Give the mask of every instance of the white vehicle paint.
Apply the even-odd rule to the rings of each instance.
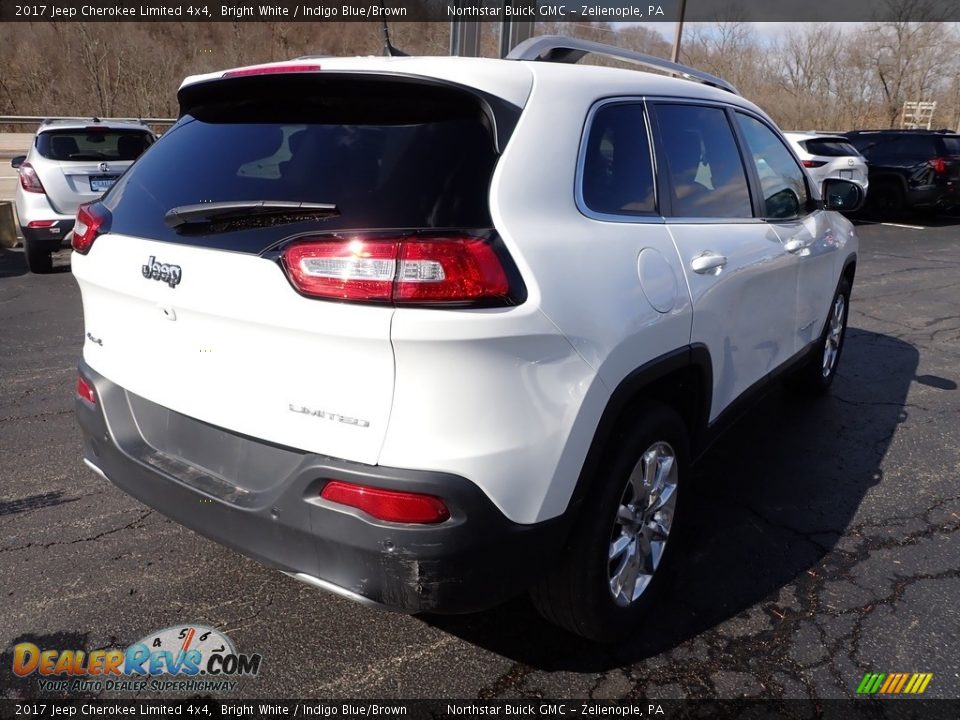
[[[785,143],[768,117],[740,95],[700,83],[626,70],[545,62],[452,58],[321,58],[187,78],[179,94],[186,115],[132,172],[162,158],[172,167],[190,161],[189,137],[204,147],[208,174],[229,154],[219,179],[242,195],[189,177],[152,188],[149,197],[122,183],[85,216],[72,266],[83,296],[86,338],[81,369],[92,385],[79,413],[92,439],[100,421],[93,413],[98,393],[136,395],[170,414],[170,427],[200,423],[215,441],[243,453],[277,452],[332,466],[330,478],[398,491],[408,480],[435,517],[440,532],[492,513],[518,533],[563,525],[590,503],[591,464],[598,450],[622,452],[605,434],[627,422],[621,411],[654,398],[684,413],[692,452],[737,401],[798,361],[819,364],[835,299],[852,279],[857,240],[848,221],[822,207],[819,191],[788,152],[768,154],[737,127],[748,116],[777,147]],[[429,576],[405,582],[408,564],[372,578],[320,544],[308,563],[286,560],[303,535],[321,537],[342,522],[354,522],[379,564],[404,539],[423,536],[291,480],[289,503],[265,499],[257,511],[255,492],[279,492],[287,481],[262,478],[242,487],[265,527],[294,516],[296,543],[208,532],[313,584],[364,601],[411,608],[435,607]],[[172,477],[177,494],[192,486],[232,506],[236,457],[216,467],[185,438],[170,466],[192,468]],[[267,97],[271,82],[300,83],[300,93],[278,93],[309,108],[311,83],[325,83],[317,96],[339,111],[334,131],[295,104],[262,100],[256,133],[231,125],[231,96]],[[681,192],[680,149],[662,124],[674,109],[691,122],[694,170]],[[478,263],[479,301],[454,288],[452,306],[417,294],[464,276],[456,263]],[[332,132],[339,143],[312,157],[311,194],[268,195],[290,190],[297,159]],[[318,217],[260,224],[250,203],[261,200],[279,214],[277,201],[312,204]],[[680,441],[674,435],[652,446],[669,483],[675,483]],[[372,161],[358,149],[333,170],[337,183],[323,186],[323,164],[345,147],[382,142]],[[432,141],[417,153],[416,176],[407,177],[405,160],[420,122]],[[678,212],[689,192],[713,202],[720,216]],[[489,160],[479,194],[461,196],[460,181]],[[724,202],[729,166],[741,173],[741,203]],[[103,467],[106,476],[151,503],[164,504],[145,487],[130,484]],[[427,209],[423,226],[376,213],[413,213],[422,198]],[[725,136],[696,125],[696,109],[713,111]],[[397,209],[373,190],[400,176],[389,197],[407,193]],[[461,123],[453,144],[444,145],[444,123]],[[394,98],[357,110],[352,97]],[[622,583],[609,591],[628,607],[644,589],[624,599]],[[425,106],[444,120],[410,119]],[[439,193],[432,189],[430,167],[445,178]],[[186,513],[182,522],[205,531],[200,517]],[[413,539],[402,558],[426,551]],[[466,219],[479,207],[490,225]],[[429,547],[458,546],[465,540],[438,540]],[[621,188],[634,193],[622,202],[611,199]],[[423,100],[404,105],[408,93],[423,93]],[[499,535],[477,552],[489,556]],[[379,121],[385,107],[400,115]],[[832,381],[833,363],[820,380]]]

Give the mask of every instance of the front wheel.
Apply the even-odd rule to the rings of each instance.
[[[813,394],[823,394],[829,389],[833,382],[839,363],[845,339],[847,324],[851,287],[848,280],[842,279],[830,307],[823,331],[816,347],[809,359],[799,370],[791,383],[791,387]]]
[[[603,642],[621,639],[641,624],[662,583],[661,567],[669,539],[675,530],[680,478],[686,467],[687,433],[683,422],[673,410],[663,405],[651,404],[641,411],[639,423],[617,442],[617,447],[593,484],[593,493],[585,502],[561,563],[530,592],[534,605],[547,620],[581,636]]]

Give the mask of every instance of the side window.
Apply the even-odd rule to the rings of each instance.
[[[581,181],[583,203],[589,210],[603,214],[633,216],[653,214],[656,210],[651,157],[643,107],[641,103],[612,103],[603,106],[594,114],[585,148]]]
[[[742,160],[724,110],[714,107],[661,104],[656,109],[658,124],[671,184],[672,215],[679,217],[725,218],[744,218],[753,216],[747,180]]]
[[[764,200],[765,217],[773,219],[793,219],[805,214],[809,206],[809,195],[804,172],[783,143],[771,129],[755,118],[738,112],[736,116],[758,175]]]

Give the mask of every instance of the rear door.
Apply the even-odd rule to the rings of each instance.
[[[77,129],[52,129],[39,134],[36,141],[37,151],[45,160],[34,165],[55,212],[74,215],[79,205],[96,199],[104,194],[153,141],[153,136],[145,130],[131,129],[118,129],[96,125]]]
[[[670,183],[661,193],[670,230],[681,259],[693,303],[692,343],[706,344],[712,357],[714,386],[710,416],[711,422],[745,391],[790,357],[795,351],[794,331],[797,275],[796,257],[785,251],[776,230],[758,217],[749,189],[747,169],[740,153],[728,109],[720,105],[656,102],[653,107],[657,126],[659,175]]]
[[[839,268],[837,254],[839,246],[828,216],[811,197],[805,174],[777,133],[762,118],[737,110],[735,117],[747,155],[758,180],[762,199],[762,217],[780,238],[785,252],[793,256],[796,269],[796,316],[789,321],[793,334],[791,344],[795,351],[800,351],[819,337],[837,285]]]
[[[313,238],[356,244],[356,264],[365,266],[364,239],[372,235],[404,235],[445,228],[490,229],[488,187],[496,158],[493,124],[479,101],[466,91],[373,77],[340,79],[329,73],[322,78],[249,77],[192,89],[182,117],[106,196],[102,204],[110,212],[109,233],[96,239],[88,256],[74,255],[74,271],[82,289],[87,339],[83,357],[95,370],[132,392],[167,408],[223,428],[279,444],[359,462],[376,464],[390,412],[394,385],[394,358],[390,337],[393,308],[389,303],[356,303],[347,298],[321,300],[298,292],[285,271],[279,250],[292,242]],[[314,217],[254,214],[172,225],[164,220],[170,210],[208,203],[257,202],[320,203],[337,211]]]

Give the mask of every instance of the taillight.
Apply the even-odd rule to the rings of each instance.
[[[97,400],[95,391],[92,385],[82,376],[78,376],[76,391],[78,397],[92,404],[96,404]]]
[[[804,167],[809,168],[818,168],[826,165],[826,161],[804,160],[803,159],[802,163]]]
[[[98,201],[79,206],[73,232],[71,246],[77,252],[84,255],[88,253],[96,237],[107,231],[110,214]]]
[[[27,192],[40,193],[45,193],[45,190],[35,170],[30,163],[25,162],[19,168],[19,179],[21,187]]]
[[[441,499],[432,495],[388,490],[332,480],[325,485],[319,496],[324,500],[358,509],[375,518],[389,522],[427,524],[442,523],[450,517],[449,510]]]
[[[322,67],[317,64],[284,64],[282,65],[273,65],[253,67],[227,71],[222,74],[221,78],[229,78],[269,74],[284,73],[307,72],[319,71]]]
[[[944,174],[947,169],[947,159],[942,157],[936,157],[928,160],[928,164],[936,174]]]
[[[55,220],[35,220],[33,221],[29,221],[27,225],[28,228],[39,229],[47,229],[53,227],[58,222]]]
[[[388,302],[399,304],[505,304],[510,298],[510,286],[505,269],[497,254],[485,239],[467,236],[444,236],[440,237],[404,236],[405,237],[345,238],[336,237],[294,242],[283,251],[282,258],[290,281],[303,294],[319,298],[353,301]]]

